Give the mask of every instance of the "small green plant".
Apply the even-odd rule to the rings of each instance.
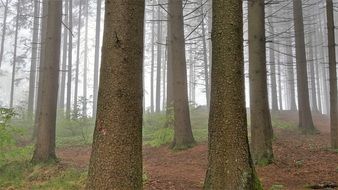
[[[275,184],[271,186],[269,190],[283,190],[284,188],[284,186],[280,184]]]

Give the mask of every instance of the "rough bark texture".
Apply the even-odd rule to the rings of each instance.
[[[230,0],[226,1],[220,0],[213,0],[213,12],[212,49],[213,54],[212,59],[211,92],[211,97],[209,121],[209,141],[208,168],[204,185],[204,190],[251,190],[262,189],[255,172],[254,166],[251,159],[247,134],[247,123],[245,103],[244,80],[243,40],[242,1],[238,0]]]
[[[42,71],[39,80],[39,91],[38,98],[39,106],[37,114],[37,140],[32,160],[34,162],[47,162],[56,159],[55,150],[55,134],[56,122],[57,100],[58,91],[59,73],[60,50],[61,34],[62,10],[62,0],[49,0],[44,3],[49,3],[43,8],[47,8],[48,15],[46,22],[46,32],[44,40],[45,43],[43,47],[45,49],[43,59]]]
[[[185,46],[184,30],[183,15],[183,6],[181,0],[169,0],[168,3],[170,32],[169,35],[170,45],[172,60],[172,73],[174,109],[174,139],[171,147],[175,149],[182,149],[190,147],[194,145],[195,141],[193,137],[190,120],[187,85],[187,71],[186,67]]]
[[[126,0],[106,0],[105,11],[105,21],[102,52],[102,58],[98,102],[97,115],[92,152],[90,162],[88,177],[87,189],[96,189],[137,190],[142,189],[142,108],[143,91],[142,82],[143,35],[144,1]]]
[[[305,49],[304,34],[304,28],[302,8],[302,0],[293,0],[294,24],[295,31],[296,49],[296,56],[297,78],[298,101],[299,109],[299,128],[305,133],[313,133],[315,129],[313,122],[310,108],[309,97],[309,93],[307,73],[307,65]]]
[[[254,161],[258,164],[267,164],[271,163],[273,159],[272,144],[273,133],[272,131],[271,118],[269,108],[267,85],[266,53],[265,22],[264,0],[251,0],[248,5],[248,15],[249,51],[249,65],[250,87],[250,105],[251,127],[251,148]]]
[[[332,0],[326,0],[327,18],[328,37],[329,57],[329,68],[330,96],[330,115],[331,137],[331,144],[332,148],[338,148],[338,115],[337,108],[338,110],[337,91],[337,83],[336,62],[335,42],[334,23],[334,19],[333,4]]]

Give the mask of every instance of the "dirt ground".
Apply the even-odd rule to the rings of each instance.
[[[273,144],[275,158],[275,162],[269,166],[261,167],[257,167],[256,169],[265,189],[280,189],[297,190],[306,189],[308,185],[331,183],[338,184],[338,152],[329,149],[329,123],[328,118],[320,115],[314,115],[314,121],[316,126],[320,133],[313,135],[303,135],[296,131],[291,129],[274,129],[276,138]],[[177,152],[169,150],[166,146],[158,148],[144,147],[143,156],[144,154],[144,166],[148,179],[145,185],[145,190],[195,190],[202,189],[205,173],[207,166],[207,143],[201,143],[193,148],[185,151]],[[72,147],[58,150],[58,155],[64,163],[83,168],[87,167],[90,155],[90,147]],[[292,113],[288,112],[277,115],[281,120],[297,122],[297,113]]]

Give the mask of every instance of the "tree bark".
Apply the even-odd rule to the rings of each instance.
[[[83,83],[83,102],[82,115],[83,117],[87,117],[87,76],[88,58],[88,27],[89,17],[88,13],[89,9],[89,5],[88,0],[86,0],[85,5],[85,42],[84,58]]]
[[[168,3],[169,19],[170,31],[169,35],[170,45],[169,47],[171,52],[172,60],[172,66],[173,98],[174,102],[173,106],[174,110],[174,138],[170,148],[177,149],[183,149],[188,148],[194,145],[195,141],[193,137],[190,120],[187,85],[187,71],[186,67],[185,46],[184,30],[183,15],[183,6],[181,0],[169,0]]]
[[[334,17],[333,4],[332,0],[326,0],[327,21],[328,35],[329,58],[329,71],[330,93],[330,116],[331,138],[331,147],[335,149],[338,148],[338,115],[337,108],[338,110],[337,89],[337,82],[336,61],[335,40],[335,33],[334,28],[335,30],[334,21]]]
[[[66,118],[69,119],[71,118],[71,103],[72,77],[72,67],[73,41],[73,4],[73,0],[69,0],[69,11],[68,15],[69,21],[69,25],[68,27],[71,33],[72,34],[68,35],[69,39],[68,57],[68,61],[67,84],[67,93],[66,112]]]
[[[56,159],[55,148],[55,134],[56,122],[57,100],[58,92],[59,72],[60,50],[61,34],[62,12],[62,0],[49,0],[44,2],[49,4],[43,8],[47,8],[48,16],[47,14],[46,23],[45,38],[43,38],[44,44],[43,48],[45,48],[42,63],[42,71],[39,80],[39,90],[38,99],[39,105],[37,116],[37,140],[32,160],[34,162],[46,162]]]
[[[253,158],[256,164],[263,165],[270,164],[273,160],[272,142],[273,134],[271,122],[271,118],[269,108],[267,85],[266,53],[265,21],[265,7],[264,0],[253,0],[248,3],[248,23],[249,43],[249,65],[250,87],[250,105],[251,127],[251,147]]]
[[[143,53],[143,37],[144,1],[126,0],[106,0],[105,13],[105,21],[102,52],[102,59],[96,124],[95,128],[93,145],[89,168],[88,179],[86,189],[106,189],[141,190],[143,185],[142,180],[142,104],[143,89],[142,87]]]
[[[297,78],[298,101],[299,109],[299,127],[303,133],[314,133],[315,129],[313,122],[310,108],[309,97],[308,81],[307,74],[307,65],[305,49],[304,34],[303,12],[302,9],[302,0],[293,0],[294,24],[295,31],[296,49],[296,56]]]
[[[158,112],[160,112],[161,108],[161,74],[162,56],[162,26],[161,7],[158,5],[158,7],[157,11],[158,15],[157,16],[158,20],[157,25],[157,66],[156,73],[157,71],[156,78],[156,107],[155,111]],[[160,3],[158,0],[158,4],[159,4]]]
[[[77,41],[77,55],[76,60],[75,77],[75,81],[74,94],[73,111],[74,115],[72,115],[76,118],[78,118],[79,114],[78,99],[78,94],[79,76],[80,56],[81,46],[81,34],[82,10],[82,1],[80,1],[79,8],[78,22]]]
[[[213,0],[213,13],[212,48],[213,56],[212,54],[211,95],[209,122],[209,141],[208,168],[204,185],[204,190],[218,190],[222,189],[227,190],[241,189],[246,190],[253,190],[262,189],[256,174],[251,158],[247,134],[247,123],[245,101],[243,46],[243,27],[242,4],[242,0]]]
[[[9,5],[9,0],[6,0],[4,8],[3,26],[2,31],[1,43],[0,56],[0,69],[2,64],[3,59],[4,49],[5,40],[6,36],[7,24],[8,8],[9,10],[8,3]]]

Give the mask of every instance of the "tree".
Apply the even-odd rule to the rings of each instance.
[[[161,98],[161,74],[162,56],[162,26],[161,7],[158,5],[157,11],[157,20],[158,18],[157,25],[157,57],[156,82],[156,107],[155,111],[158,112],[160,112],[161,108],[161,102],[160,104]],[[161,3],[159,1],[159,0],[158,0],[158,4]]]
[[[304,34],[304,29],[302,5],[302,0],[293,0],[294,24],[295,33],[296,49],[296,58],[297,80],[298,99],[299,111],[299,128],[305,133],[313,133],[315,129],[313,122],[312,117],[309,100],[308,78],[307,75],[307,65],[305,49]]]
[[[126,0],[107,0],[105,10],[105,21],[103,41],[101,70],[96,123],[88,176],[87,189],[123,189],[127,190],[142,189],[142,98],[143,90],[142,85],[143,49],[144,1]]]
[[[9,5],[8,7],[9,1],[10,0],[6,0],[5,5],[4,3],[4,7],[5,11],[4,9],[3,25],[2,32],[1,43],[0,47],[1,45],[0,54],[0,68],[1,68],[3,57],[4,51],[4,47],[6,34],[7,24],[6,25],[7,20]]]
[[[337,83],[336,62],[335,40],[335,34],[334,17],[333,4],[332,0],[326,0],[327,19],[328,37],[329,59],[329,71],[330,93],[330,116],[331,138],[331,144],[332,148],[338,148],[338,115],[337,108],[338,110],[337,89]]]
[[[212,34],[212,52],[211,97],[209,119],[209,139],[208,168],[204,185],[204,189],[208,190],[215,189],[238,189],[251,190],[262,189],[256,174],[249,150],[249,146],[247,134],[247,123],[245,103],[244,80],[243,40],[243,31],[242,0],[230,0],[226,1],[220,0],[214,0],[212,9],[213,13]]]
[[[271,163],[273,159],[272,142],[273,134],[269,109],[267,86],[266,52],[265,23],[265,7],[264,0],[253,0],[248,2],[248,19],[249,49],[249,65],[250,87],[250,105],[251,127],[251,148],[254,161],[258,164],[267,164]]]
[[[173,97],[174,119],[174,138],[172,143],[171,148],[176,149],[182,149],[193,146],[195,143],[192,132],[190,120],[189,106],[188,102],[187,81],[187,71],[186,67],[185,46],[184,29],[183,16],[183,6],[181,0],[168,0],[169,24],[169,44],[172,68],[172,79]]]
[[[45,0],[43,8],[43,12],[45,16],[46,27],[45,34],[42,34],[42,38],[45,44],[41,47],[45,49],[41,62],[43,62],[39,79],[39,87],[37,115],[37,140],[32,160],[34,162],[45,162],[56,159],[55,148],[55,135],[56,123],[57,101],[58,92],[59,70],[60,52],[61,34],[62,12],[62,0]]]
[[[66,118],[69,119],[70,119],[71,106],[71,102],[72,76],[72,63],[73,45],[73,32],[72,34],[73,26],[73,0],[69,0],[69,4],[68,23],[68,27],[70,31],[70,34],[68,35],[69,39],[68,40],[69,45],[68,50],[68,57],[67,76],[67,91],[66,110]]]

